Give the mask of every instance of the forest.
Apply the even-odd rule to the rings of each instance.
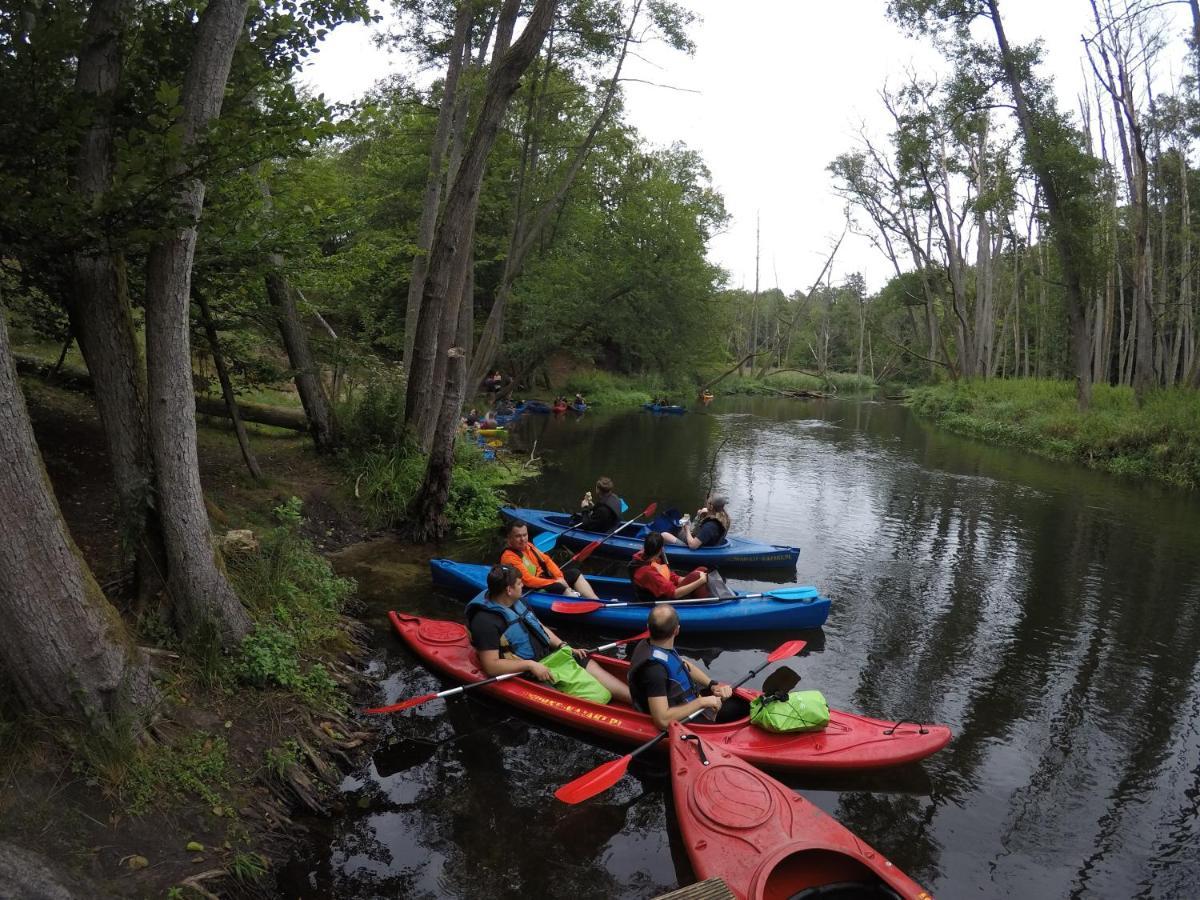
[[[1190,166],[1200,125],[1200,6],[1193,0],[1186,54],[1154,2],[1093,0],[1082,50],[1088,85],[1081,97],[1059,97],[1041,70],[1041,47],[1010,45],[997,0],[892,0],[886,12],[898,27],[934,44],[945,59],[942,73],[912,71],[880,88],[887,133],[864,131],[828,163],[829,185],[847,205],[842,232],[866,235],[893,270],[879,291],[839,264],[837,238],[808,286],[734,288],[707,248],[730,218],[699,147],[648,142],[626,114],[622,88],[627,60],[652,43],[688,55],[695,13],[668,0],[393,0],[378,39],[410,65],[351,105],[299,88],[303,66],[336,27],[382,20],[368,0],[209,0],[33,2],[0,3],[0,498],[9,520],[0,554],[0,661],[15,722],[31,710],[81,732],[139,735],[170,692],[153,673],[147,643],[227,663],[227,684],[273,683],[312,703],[335,691],[306,654],[327,640],[347,591],[297,535],[299,510],[279,506],[277,540],[299,559],[296,577],[319,597],[321,628],[302,628],[269,597],[256,606],[246,577],[224,557],[202,483],[197,415],[230,420],[250,479],[269,483],[243,419],[299,431],[384,524],[424,542],[491,515],[496,495],[458,429],[485,375],[499,367],[518,392],[546,392],[564,364],[583,385],[609,383],[648,392],[770,391],[799,377],[818,390],[1054,380],[1080,412],[1115,389],[1135,412],[1181,396],[1180,427],[1198,429],[1200,291],[1195,264],[1200,172]],[[65,521],[28,414],[47,370],[58,378],[78,360],[110,461],[121,578],[102,586]],[[1196,483],[1191,456],[1168,480]],[[302,654],[276,668],[254,666],[281,654]]]

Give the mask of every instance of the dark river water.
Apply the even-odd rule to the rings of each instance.
[[[729,399],[677,418],[634,412],[523,420],[509,442],[527,456],[535,441],[545,475],[510,491],[517,504],[572,509],[597,475],[610,475],[635,512],[651,501],[693,510],[703,500],[711,477],[729,499],[735,534],[802,547],[795,578],[834,598],[828,622],[792,666],[834,706],[887,718],[916,718],[950,724],[956,737],[947,748],[920,764],[865,776],[790,779],[788,783],[886,855],[939,898],[1199,897],[1200,875],[1200,498],[962,440],[934,430],[892,403]],[[315,825],[316,837],[281,877],[288,897],[650,897],[693,880],[680,845],[663,762],[651,758],[612,790],[576,808],[556,803],[553,789],[617,754],[610,748],[479,699],[430,703],[384,722],[387,737],[370,764],[344,782],[344,813]],[[338,568],[357,577],[376,633],[381,696],[389,701],[449,686],[423,669],[388,631],[387,608],[458,619],[463,604],[432,592],[424,552],[385,540],[344,552]],[[785,635],[680,641],[720,679],[738,679]],[[488,545],[443,547],[440,552],[479,562],[498,554],[499,537]],[[597,636],[559,629],[581,647]],[[729,574],[739,588],[767,584]]]

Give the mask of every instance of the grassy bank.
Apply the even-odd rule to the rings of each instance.
[[[1062,381],[1023,379],[957,382],[911,389],[907,400],[914,411],[953,432],[1030,451],[1052,459],[1072,461],[1113,473],[1154,479],[1186,488],[1200,487],[1200,393],[1177,389],[1155,391],[1139,409],[1131,389],[1096,385],[1091,410],[1083,415],[1076,410],[1074,384]]]
[[[562,390],[569,396],[581,392],[591,403],[602,406],[635,406],[652,401],[655,397],[668,396],[676,402],[687,403],[695,398],[702,382],[690,378],[670,379],[658,375],[628,376],[596,371],[574,373],[565,380]],[[832,392],[842,395],[860,395],[874,393],[877,387],[869,377],[846,373],[830,373],[824,378],[797,372],[785,372],[760,378],[733,375],[724,379],[713,388],[714,394],[723,395],[776,396],[778,391],[801,390]],[[715,378],[719,370],[708,376]]]

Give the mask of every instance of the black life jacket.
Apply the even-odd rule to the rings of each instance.
[[[620,499],[611,491],[607,497],[598,498],[592,508],[585,511],[580,527],[585,530],[607,533],[615,528],[621,521]]]

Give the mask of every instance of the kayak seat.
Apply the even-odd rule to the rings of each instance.
[[[876,876],[868,866],[850,856],[839,852],[816,848],[797,851],[785,857],[773,866],[764,884],[763,896],[793,900],[901,900],[900,896]]]

